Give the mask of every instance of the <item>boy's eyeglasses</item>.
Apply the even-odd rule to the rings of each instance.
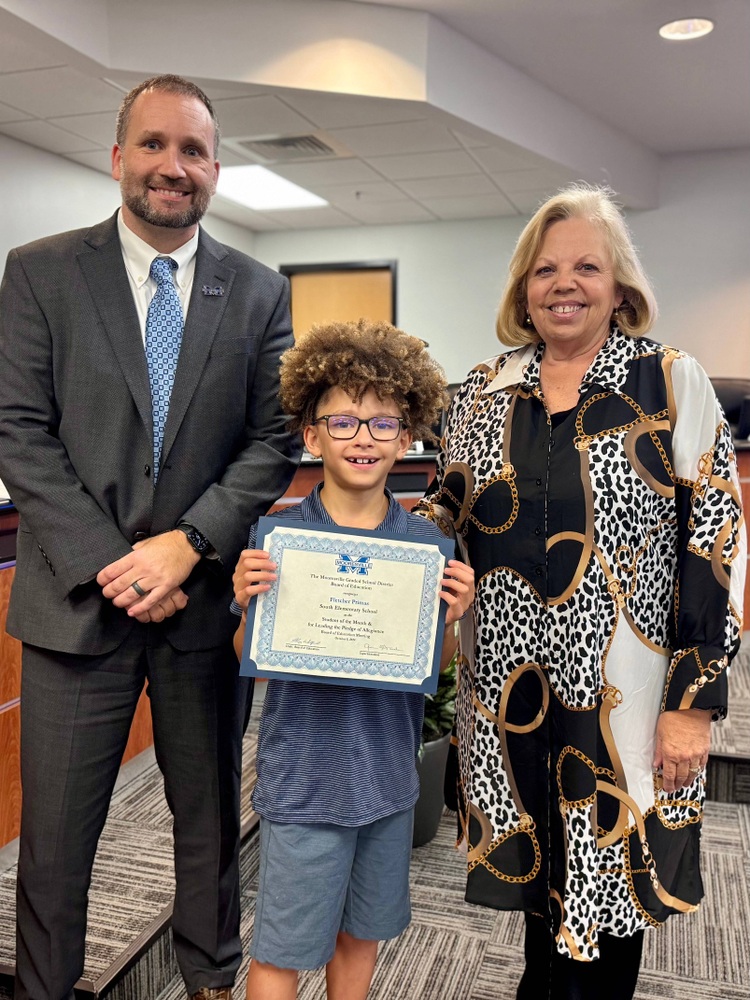
[[[348,440],[356,437],[362,424],[367,425],[372,438],[377,441],[386,441],[393,440],[399,437],[404,422],[403,418],[388,416],[375,416],[366,420],[345,414],[324,415],[315,419],[314,423],[325,421],[329,435],[334,439],[343,440]]]

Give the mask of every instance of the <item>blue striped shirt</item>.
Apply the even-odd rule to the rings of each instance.
[[[361,826],[415,805],[420,787],[415,765],[420,742],[424,700],[421,694],[308,682],[269,680],[259,729],[257,759],[257,782],[253,796],[253,808],[262,816],[275,822],[328,823],[346,826]],[[377,530],[422,536],[427,540],[443,536],[429,520],[407,513],[388,491],[389,511]],[[273,517],[300,522],[316,522],[336,527],[320,498],[320,485],[302,503],[280,510]],[[250,530],[248,548],[255,548],[256,526]]]

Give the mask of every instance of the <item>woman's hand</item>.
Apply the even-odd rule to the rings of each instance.
[[[247,609],[249,602],[251,598],[270,589],[271,583],[277,579],[277,565],[270,560],[269,553],[261,550],[244,550],[241,554],[233,576],[234,595],[237,602],[243,609]]]
[[[657,724],[654,766],[662,771],[663,790],[672,792],[691,783],[706,766],[710,745],[711,711],[697,709],[665,711],[660,716]]]
[[[474,569],[459,560],[451,559],[447,564],[441,586],[440,596],[449,605],[446,614],[445,624],[450,625],[459,620],[471,605],[474,599]]]

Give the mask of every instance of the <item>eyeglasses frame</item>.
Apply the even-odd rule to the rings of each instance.
[[[390,441],[397,440],[405,427],[405,420],[401,417],[396,417],[389,414],[376,415],[368,419],[358,418],[350,414],[326,414],[314,419],[312,423],[316,424],[324,420],[329,437],[334,440],[352,440],[356,438],[362,426],[366,425],[373,441],[385,442]],[[358,424],[353,434],[349,437],[337,437],[332,434],[329,427],[328,420],[334,417],[346,417],[354,420],[358,420]],[[382,419],[383,417],[398,421],[398,427],[393,437],[384,438],[380,437],[375,437],[370,422],[374,420]]]

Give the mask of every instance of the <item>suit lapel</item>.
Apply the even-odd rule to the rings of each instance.
[[[225,266],[220,262],[226,254],[226,248],[212,240],[201,228],[192,291],[167,418],[162,454],[162,462],[166,461],[202,374],[229,298],[236,273],[234,269]],[[204,287],[216,288],[223,287],[223,295],[208,295],[204,293]]]
[[[92,298],[127,385],[133,397],[145,428],[150,435],[152,431],[151,394],[143,342],[137,313],[122,256],[115,216],[90,231],[85,238],[85,246],[78,258]]]

